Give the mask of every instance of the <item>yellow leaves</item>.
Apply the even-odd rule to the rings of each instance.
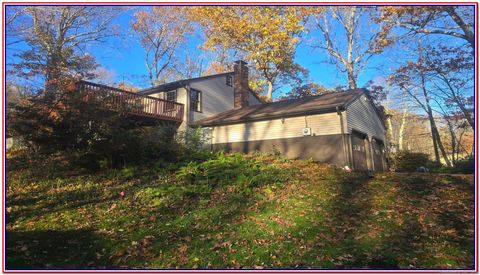
[[[205,47],[209,49],[214,49],[220,47],[239,50],[246,54],[246,60],[255,63],[256,67],[261,73],[263,78],[270,79],[274,79],[283,68],[292,68],[293,59],[295,48],[299,41],[298,35],[304,30],[304,22],[306,18],[306,12],[296,7],[266,6],[245,6],[225,7],[218,6],[214,7],[196,7],[191,10],[191,19],[198,22],[202,26],[207,37]]]

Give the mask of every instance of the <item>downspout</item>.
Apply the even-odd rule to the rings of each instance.
[[[190,117],[191,113],[190,108],[190,87],[189,85],[185,85],[186,95],[185,104],[186,120],[186,129],[187,131],[190,125]]]
[[[345,166],[349,166],[349,163],[347,153],[345,136],[344,123],[343,119],[342,110],[341,110],[343,106],[337,106],[336,109],[338,115],[340,119],[340,124],[342,139],[342,147],[343,151],[344,159]]]

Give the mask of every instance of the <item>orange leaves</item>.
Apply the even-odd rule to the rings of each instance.
[[[296,45],[300,42],[298,37],[304,29],[304,25],[307,17],[306,13],[296,7],[264,6],[240,6],[228,7],[217,6],[213,7],[194,7],[191,11],[191,19],[199,23],[202,27],[206,35],[205,48],[213,50],[218,49],[232,49],[244,53],[246,60],[254,63],[263,80],[268,80],[272,85],[281,74],[294,73],[299,72],[299,66],[294,65],[294,56]]]

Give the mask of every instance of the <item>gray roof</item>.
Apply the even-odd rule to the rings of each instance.
[[[233,72],[228,72],[224,73],[206,76],[194,78],[180,80],[168,83],[167,83],[153,87],[141,90],[135,93],[142,95],[148,95],[157,93],[161,92],[174,90],[179,88],[184,87],[190,83],[198,80],[202,80],[216,77],[229,75],[233,75]]]
[[[343,92],[337,92],[327,93],[316,96],[309,96],[300,98],[250,106],[225,112],[198,121],[194,124],[201,126],[207,126],[222,125],[250,121],[254,121],[277,118],[317,113],[332,112],[336,111],[336,107],[344,107],[359,97],[363,94],[369,95],[366,89],[356,89]]]

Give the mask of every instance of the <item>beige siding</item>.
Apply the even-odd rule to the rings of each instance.
[[[188,117],[189,112],[188,101],[189,99],[187,95],[187,90],[184,88],[178,88],[176,98],[177,96],[177,102],[180,103],[184,104],[184,108],[183,119],[181,124],[179,128],[179,131],[185,131],[187,128],[188,122],[189,124]]]
[[[322,114],[285,118],[282,122],[282,119],[275,119],[262,121],[234,124],[214,127],[212,134],[212,144],[247,141],[277,139],[299,137],[303,136],[302,128],[310,127],[312,135],[328,135],[341,133],[340,120],[337,113],[328,113]]]
[[[370,137],[376,137],[384,140],[385,130],[380,119],[377,114],[372,104],[364,94],[362,96],[350,104],[346,109],[347,121],[348,132],[352,132],[352,129],[365,133]]]
[[[234,94],[233,87],[226,85],[226,75],[215,77],[212,78],[202,79],[191,82],[189,88],[201,91],[202,95],[201,102],[202,108],[201,112],[190,111],[189,101],[189,97],[185,88],[181,88],[177,89],[177,102],[184,104],[185,113],[183,122],[181,128],[185,128],[188,125],[192,124],[196,121],[210,116],[230,110],[234,108]],[[158,93],[149,95],[150,96],[163,99],[165,98],[165,94],[163,91]]]
[[[186,108],[190,114],[189,119],[189,124],[191,124],[198,120],[220,113],[230,110],[234,108],[234,92],[232,87],[226,85],[226,75],[217,77],[211,78],[195,81],[190,84],[190,88],[198,90],[202,92],[201,105],[202,103],[202,112],[189,111],[190,106],[186,105]]]

